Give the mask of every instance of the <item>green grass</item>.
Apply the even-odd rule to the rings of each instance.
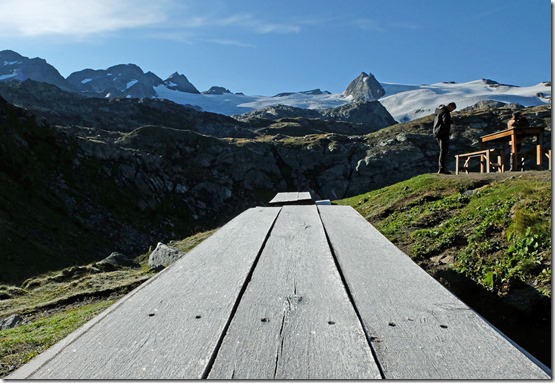
[[[355,197],[335,202],[339,204],[351,205],[388,238],[418,263],[430,265],[430,260],[438,256],[452,259],[450,267],[487,289],[501,295],[507,292],[516,280],[526,283],[548,298],[551,294],[551,178],[549,172],[529,172],[503,175],[479,175],[446,176],[431,174],[422,175],[398,184]]]
[[[36,320],[29,324],[19,326],[11,329],[0,331],[0,377],[4,376],[19,366],[28,362],[34,357],[47,349],[97,315],[112,304],[115,300],[105,300],[83,305],[40,319]]]
[[[20,315],[26,324],[20,325],[12,329],[0,331],[0,378],[5,376],[78,328],[126,294],[156,274],[148,266],[148,252],[136,258],[139,266],[113,269],[107,266],[101,266],[94,263],[80,266],[75,266],[29,278],[19,286],[5,284],[0,286],[0,320],[15,314]],[[214,230],[197,234],[180,241],[173,241],[169,244],[184,252],[191,250],[215,232]]]
[[[183,240],[177,241],[170,241],[169,245],[176,248],[181,251],[186,253],[190,251],[209,237],[219,229],[214,229],[214,230],[198,233],[187,238]]]

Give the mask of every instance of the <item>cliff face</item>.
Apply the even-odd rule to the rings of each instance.
[[[113,250],[135,255],[158,243],[221,225],[248,207],[265,204],[279,191],[310,191],[317,199],[339,199],[363,193],[427,172],[436,172],[437,146],[431,135],[431,117],[403,124],[397,124],[365,135],[357,132],[360,125],[302,118],[291,118],[274,121],[258,119],[255,124],[208,113],[202,113],[170,103],[163,103],[164,109],[156,109],[143,100],[120,100],[104,104],[96,99],[85,99],[82,105],[97,103],[91,114],[73,115],[91,126],[67,123],[70,114],[57,99],[50,108],[27,102],[28,112],[1,99],[0,106],[0,197],[3,202],[0,212],[0,249],[0,281],[17,281],[37,272],[106,257]],[[476,150],[480,136],[502,128],[513,110],[507,107],[492,109],[486,107],[454,115],[451,153]],[[550,106],[522,110],[534,125],[550,126]],[[151,124],[156,115],[162,116],[158,125]],[[546,146],[550,141],[550,130],[545,137]]]
[[[346,96],[350,96],[354,99],[360,101],[370,101],[377,100],[381,97],[385,95],[385,91],[382,86],[371,73],[369,74],[362,72],[357,78],[352,81],[344,92]]]

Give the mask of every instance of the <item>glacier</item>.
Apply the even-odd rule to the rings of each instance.
[[[519,104],[525,106],[537,106],[551,102],[551,83],[546,82],[524,87],[499,84],[492,81],[483,79],[462,83],[444,82],[433,84],[416,85],[392,83],[380,83],[385,91],[385,95],[378,100],[398,122],[405,122],[431,114],[438,105],[453,102],[457,104],[458,110],[471,106],[481,101],[490,100],[511,104]],[[307,109],[322,109],[333,108],[347,104],[353,101],[352,96],[345,96],[344,92],[338,93],[312,95],[301,92],[293,92],[277,96],[251,96],[231,93],[220,95],[192,94],[169,89],[163,85],[154,87],[158,98],[167,99],[179,104],[196,106],[204,111],[228,115],[237,115],[275,105],[283,105]]]

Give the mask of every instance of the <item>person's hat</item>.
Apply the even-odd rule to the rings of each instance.
[[[517,112],[513,112],[512,115],[514,117],[519,117],[521,114],[521,112],[515,111]]]

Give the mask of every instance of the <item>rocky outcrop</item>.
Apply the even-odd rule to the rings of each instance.
[[[13,328],[17,326],[23,321],[22,317],[16,314],[14,314],[2,320],[0,320],[0,330],[5,330]]]
[[[179,91],[187,93],[199,94],[200,93],[194,85],[188,80],[186,76],[176,72],[171,75],[165,80],[164,79],[164,84],[168,89],[173,90]]]
[[[122,267],[137,267],[138,265],[132,258],[119,252],[112,252],[109,256],[102,260],[96,263],[96,265],[102,268],[107,268],[112,269]]]
[[[477,103],[468,107],[464,108],[459,111],[463,112],[467,112],[486,108],[501,108],[505,106],[506,106],[506,104],[501,102],[490,100],[483,100],[485,101],[480,101]]]
[[[148,263],[150,267],[154,270],[159,271],[172,264],[180,258],[185,254],[177,249],[166,245],[162,243],[158,243],[156,248],[149,256]]]
[[[345,96],[350,96],[356,101],[372,101],[377,100],[381,97],[385,95],[385,91],[381,85],[372,74],[368,74],[363,71],[357,78],[352,81],[344,92]]]
[[[211,95],[218,95],[229,94],[232,92],[227,89],[223,87],[217,86],[213,86],[208,90],[201,93]]]
[[[323,91],[320,89],[314,89],[312,90],[296,92],[283,92],[275,95],[272,97],[283,97],[292,95],[296,94],[311,95],[315,95],[332,94],[328,91]]]
[[[357,101],[352,103],[335,108],[322,110],[322,114],[325,120],[342,121],[363,125],[371,128],[369,132],[376,131],[389,126],[396,124],[396,122],[391,115],[379,101]]]
[[[287,105],[283,105],[279,104],[270,106],[257,110],[239,115],[233,117],[240,121],[249,122],[256,121],[257,119],[270,120],[277,120],[285,118],[300,118],[315,119],[323,117],[320,111],[312,109],[304,109]]]
[[[290,106],[280,105],[267,107],[259,110],[234,117],[238,120],[257,127],[268,128],[267,121],[272,121],[286,119],[315,119],[334,123],[332,124],[326,123],[324,127],[318,130],[308,131],[293,135],[303,135],[317,133],[363,134],[373,132],[397,123],[382,104],[377,101],[359,101],[335,108],[315,110],[298,108]],[[349,123],[349,126],[340,123]],[[255,131],[261,131],[254,128]]]

